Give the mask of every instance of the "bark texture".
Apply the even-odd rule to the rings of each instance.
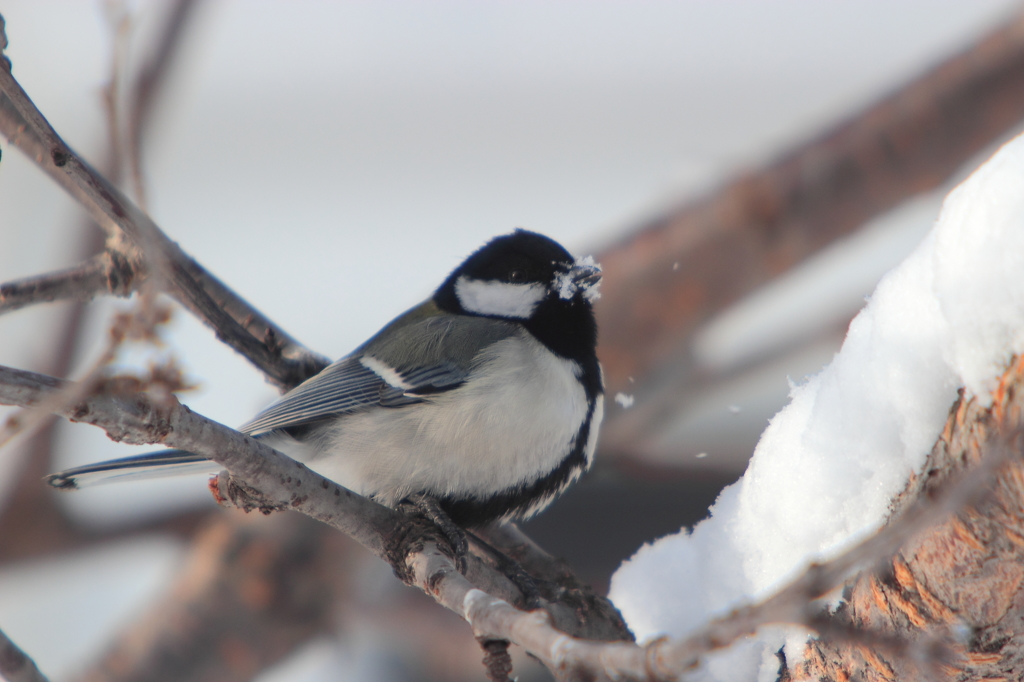
[[[996,484],[980,503],[970,506],[910,540],[883,570],[858,577],[849,590],[849,598],[834,617],[843,623],[924,643],[920,654],[927,654],[927,641],[944,641],[954,655],[939,666],[939,671],[958,682],[975,681],[1019,680],[1024,674],[1024,463],[1018,451],[1000,468]],[[951,411],[945,427],[920,476],[914,477],[894,504],[895,511],[927,494],[938,485],[980,461],[986,445],[1020,429],[1024,421],[1024,358],[1017,358],[1003,376],[989,407],[977,399],[961,397]],[[828,681],[864,680],[870,682],[922,679],[919,661],[891,655],[871,646],[815,640],[809,643],[804,661],[782,675]]]

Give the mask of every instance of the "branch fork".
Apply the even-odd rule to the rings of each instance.
[[[477,557],[470,557],[465,575],[455,569],[448,545],[425,529],[412,529],[398,513],[334,484],[264,444],[188,410],[172,397],[157,401],[143,393],[85,391],[73,401],[52,398],[75,387],[52,378],[0,367],[0,403],[45,407],[70,419],[100,426],[112,439],[132,443],[160,443],[205,455],[227,467],[228,475],[219,475],[210,487],[221,504],[266,512],[295,509],[347,533],[396,568],[407,582],[417,585],[443,605],[464,617],[489,654],[491,679],[506,678],[504,642],[515,642],[543,661],[562,679],[623,679],[667,681],[698,664],[702,656],[754,632],[766,623],[791,622],[817,629],[823,640],[828,636],[898,651],[923,651],[895,635],[847,629],[810,608],[810,600],[843,584],[855,569],[891,557],[908,536],[976,499],[977,491],[990,489],[997,457],[989,457],[947,489],[952,491],[941,505],[930,499],[931,513],[912,505],[879,534],[808,573],[763,602],[736,610],[679,642],[660,638],[642,648],[630,642],[592,641],[595,629],[607,638],[629,639],[612,605],[596,598],[580,623],[579,588],[567,587],[554,564],[506,529],[492,531],[540,566],[559,595],[542,610],[525,612],[514,607],[523,600],[514,584]],[[282,388],[290,388],[325,367],[328,360],[302,347],[178,248],[153,221],[63,142],[11,75],[9,62],[0,54],[0,132],[81,203],[107,234],[107,252],[69,270],[0,286],[0,312],[59,298],[87,298],[101,292],[124,296],[148,278],[157,279],[168,292]],[[0,51],[7,45],[0,16]],[[926,645],[934,653],[941,642]]]

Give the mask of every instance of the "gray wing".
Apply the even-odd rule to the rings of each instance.
[[[310,422],[326,416],[354,411],[377,403],[383,387],[387,386],[380,376],[362,365],[356,356],[337,361],[288,393],[239,429],[251,435],[257,435],[278,429]]]
[[[334,363],[290,392],[239,429],[244,432],[255,435],[378,406],[396,408],[425,401],[430,395],[456,388],[466,380],[481,349],[516,332],[516,325],[494,320],[441,314],[410,322],[402,316],[353,354]]]

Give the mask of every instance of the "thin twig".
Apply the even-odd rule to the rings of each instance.
[[[40,276],[0,286],[0,313],[42,300],[78,300],[69,307],[60,330],[54,336],[58,341],[45,371],[53,376],[66,377],[81,343],[80,335],[85,317],[85,299],[100,292],[125,297],[135,290],[135,270],[117,250],[104,251],[104,234],[87,216],[78,218],[75,234],[81,234],[80,258],[92,259],[69,271]],[[109,538],[113,534],[136,532],[142,529],[105,531],[83,528],[70,519],[51,493],[37,483],[51,467],[55,422],[51,419],[28,443],[19,478],[12,487],[12,495],[0,518],[0,559],[25,558],[36,553]],[[153,102],[178,51],[175,47],[185,34],[179,4],[195,5],[195,0],[177,0],[160,32],[159,48],[144,70],[147,74],[145,88],[138,80],[129,95],[127,120],[133,125],[131,154],[140,155],[143,130],[153,118],[139,113],[151,111]],[[100,165],[106,177],[120,179],[124,166],[115,147],[119,137],[109,115],[110,122],[106,157]],[[191,512],[169,523],[181,532],[197,523],[198,513]],[[76,278],[75,270],[94,273],[93,277]],[[115,72],[111,77],[112,82],[119,78]]]
[[[2,15],[0,15],[0,68],[9,71],[11,70],[11,64],[10,59],[2,52],[7,48],[8,43],[5,31],[5,21]]]
[[[502,640],[480,640],[479,644],[484,652],[483,662],[488,678],[491,682],[511,682],[509,675],[513,668],[511,658],[508,650],[509,642]]]
[[[110,61],[110,78],[102,93],[109,148],[108,164],[104,171],[105,176],[118,183],[123,175],[124,161],[124,145],[122,141],[121,108],[122,85],[127,61],[128,44],[131,28],[131,18],[123,0],[108,0],[104,4],[106,11],[106,17],[112,36],[112,47]]]
[[[23,409],[7,418],[0,430],[0,449],[7,445],[14,437],[33,432],[47,421],[51,415],[64,413],[67,409],[98,389],[110,364],[126,340],[156,340],[156,325],[169,319],[169,311],[165,308],[163,318],[155,318],[143,310],[144,315],[125,313],[116,316],[108,334],[107,346],[86,372],[83,378],[74,382],[66,382],[62,390],[52,393],[39,403]],[[173,386],[169,390],[177,390],[181,386]],[[177,372],[172,368],[171,373]]]
[[[165,85],[171,68],[180,52],[185,31],[199,4],[199,0],[175,0],[168,12],[160,39],[147,62],[140,70],[133,86],[133,97],[125,117],[127,126],[125,138],[126,155],[135,196],[140,206],[145,209],[147,205],[144,177],[142,166],[142,141],[152,119],[154,104]]]
[[[133,289],[133,273],[125,261],[113,252],[104,252],[74,267],[56,272],[25,278],[0,285],[0,315],[31,305],[61,300],[88,301],[99,295],[108,294],[121,297],[129,295]]]
[[[90,215],[107,233],[108,248],[122,254],[135,270],[134,281],[141,285],[145,278],[146,252],[166,280],[168,292],[195,315],[218,333],[219,338],[254,364],[273,382],[284,388],[291,388],[324,368],[329,361],[303,347],[186,254],[161,231],[152,220],[63,142],[8,70],[0,69],[0,133],[21,150],[85,208]]]

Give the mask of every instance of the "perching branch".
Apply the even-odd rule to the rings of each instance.
[[[507,640],[522,646],[567,680],[579,675],[617,675],[630,679],[668,680],[695,665],[709,652],[723,647],[769,623],[794,623],[813,628],[825,635],[872,642],[894,651],[914,651],[913,643],[895,634],[876,634],[869,630],[834,627],[811,605],[813,600],[841,585],[855,568],[874,564],[893,553],[922,529],[979,498],[979,493],[988,489],[993,475],[1018,449],[1019,423],[1000,446],[989,448],[979,467],[941,487],[932,488],[928,497],[910,506],[880,532],[832,560],[810,568],[804,575],[760,604],[742,608],[714,622],[682,641],[658,640],[642,648],[626,642],[601,643],[575,638],[551,625],[566,623],[564,605],[553,604],[546,611],[524,612],[511,606],[522,598],[510,581],[473,556],[465,578],[455,569],[449,549],[425,527],[411,528],[401,514],[346,490],[256,440],[195,414],[172,399],[157,403],[141,394],[89,396],[81,404],[61,410],[66,417],[103,427],[113,439],[133,443],[160,443],[205,455],[225,466],[231,477],[217,477],[218,494],[236,499],[255,500],[263,512],[292,508],[341,530],[390,563],[405,581],[417,585],[443,605],[465,617],[481,640]],[[38,405],[64,386],[64,382],[31,373],[0,367],[0,404]]]
[[[108,249],[125,256],[125,260],[132,266],[133,281],[139,282],[152,275],[155,267],[180,301],[203,304],[197,314],[235,347],[266,371],[267,359],[245,342],[237,342],[238,315],[225,315],[218,304],[246,313],[243,324],[249,328],[264,323],[255,312],[227,290],[221,302],[205,294],[212,289],[215,297],[219,283],[180,253],[148,219],[82,161],[67,150],[13,81],[0,79],[0,132],[13,118],[18,136],[11,139],[31,153],[33,143],[38,153],[46,146],[39,143],[40,138],[55,145],[49,160],[42,152],[35,155],[38,162],[86,205],[108,230]],[[573,631],[588,635],[587,628],[596,628],[595,637],[629,637],[628,632],[616,611],[606,603],[598,610],[605,619],[588,616],[591,607],[580,609],[578,605],[602,601],[587,590],[561,590],[574,598],[571,606],[550,605],[556,621]],[[272,359],[292,374],[277,372],[278,382],[288,386],[305,378],[287,357],[288,346],[277,342],[279,335],[275,328],[267,327],[264,347],[271,349]],[[151,416],[160,420],[158,410],[149,412],[131,429],[118,420],[106,426],[113,438],[154,442],[160,434],[153,423],[143,426]],[[499,585],[483,585],[491,591],[515,602],[521,599],[513,585],[481,563],[470,564],[470,575],[475,570],[498,580]],[[359,518],[349,530],[363,541],[380,540],[379,528],[366,535],[359,535],[366,519]],[[196,445],[178,443],[180,447],[207,454],[205,449]],[[393,512],[363,500],[378,511]],[[306,362],[305,369],[323,367]],[[152,257],[154,250],[157,256],[147,262],[142,253]],[[22,125],[27,121],[34,121],[37,126]],[[11,104],[23,104],[21,111]],[[21,119],[11,115],[12,109]],[[34,137],[25,131],[37,133]],[[400,536],[394,542],[405,540]]]
[[[389,563],[405,580],[411,579],[405,565],[410,543],[414,546],[435,531],[429,524],[414,525],[407,516],[367,499],[332,482],[259,441],[196,414],[170,396],[158,401],[140,393],[90,395],[76,405],[58,404],[53,408],[69,419],[102,427],[113,440],[136,444],[160,444],[201,454],[223,465],[230,475],[217,477],[219,497],[249,506],[253,501],[263,511],[294,509],[340,530]],[[29,407],[41,404],[67,388],[67,382],[25,371],[0,367],[0,403]],[[470,557],[466,576],[474,586],[515,604],[524,601],[517,587],[477,557]],[[556,603],[549,605],[556,622],[574,632],[586,634],[591,627],[608,629],[606,624],[591,625],[578,619],[574,604],[564,605]],[[437,589],[440,576],[431,577],[430,588]]]
[[[138,393],[118,395],[94,395],[73,406],[60,406],[64,417],[103,428],[112,439],[130,443],[156,443],[188,450],[212,458],[227,469],[231,478],[217,477],[223,492],[234,486],[244,486],[243,496],[252,499],[254,490],[263,501],[262,510],[294,509],[341,530],[393,566],[401,578],[424,589],[440,603],[468,619],[478,637],[526,643],[528,650],[553,665],[578,667],[576,652],[590,650],[591,643],[567,637],[548,623],[570,624],[577,620],[573,607],[550,603],[545,611],[526,614],[513,608],[510,603],[522,603],[522,595],[509,580],[476,557],[469,557],[466,578],[455,569],[449,550],[427,527],[412,528],[402,514],[348,491],[258,441],[194,413],[171,398],[159,404]],[[28,372],[0,367],[0,404],[38,405],[66,387],[66,382]],[[534,651],[528,648],[550,640],[562,642],[557,650]],[[637,662],[644,657],[643,651],[634,645],[621,644]],[[466,602],[469,592],[496,602]],[[516,620],[512,612],[529,616],[529,621]],[[523,624],[537,621],[539,630]],[[586,622],[574,629],[584,633]],[[567,659],[560,650],[571,652]]]
[[[47,678],[40,672],[34,661],[17,646],[4,632],[0,629],[0,677],[9,682],[48,682]],[[2,23],[0,23],[0,29],[2,29]]]

